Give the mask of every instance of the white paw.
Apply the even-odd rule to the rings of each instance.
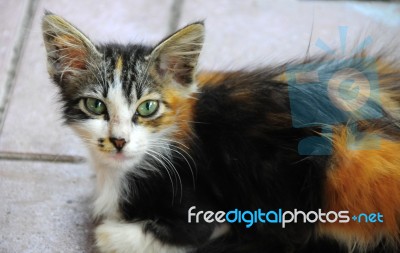
[[[106,220],[105,222],[97,227],[95,232],[96,245],[100,253],[184,253],[188,251],[187,249],[180,247],[169,245],[161,242],[150,233],[144,233],[142,223],[124,223],[110,220]]]

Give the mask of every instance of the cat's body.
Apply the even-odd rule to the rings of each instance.
[[[332,155],[299,155],[298,144],[304,138],[321,135],[321,126],[315,123],[310,127],[294,128],[292,123],[288,78],[285,74],[289,65],[248,71],[194,74],[203,39],[203,24],[196,23],[184,28],[154,47],[112,44],[95,46],[78,30],[61,18],[49,13],[43,19],[44,37],[48,54],[49,72],[54,81],[60,88],[66,122],[88,143],[97,175],[97,194],[94,206],[94,216],[101,221],[95,232],[97,246],[100,252],[108,253],[241,252],[330,252],[366,250],[370,252],[397,252],[399,231],[400,173],[398,111],[400,90],[398,82],[400,78],[395,69],[376,61],[379,78],[381,104],[374,100],[367,110],[370,114],[380,111],[382,117],[365,120],[357,114],[346,113],[349,120],[356,122],[359,131],[380,135],[379,148],[369,148],[374,141],[367,135],[356,134],[339,122],[332,131]],[[189,209],[195,206],[195,211],[268,210],[335,211],[347,210],[351,214],[381,212],[386,220],[382,223],[322,223],[300,222],[283,225],[257,222],[247,229],[245,223],[189,222]],[[303,99],[318,108],[321,115],[334,117],[323,98],[315,102],[315,95],[301,90]],[[360,55],[346,62],[349,67],[370,71],[371,63]],[[332,72],[338,67],[337,63],[321,64],[324,58],[298,63],[315,65],[313,71],[325,68]],[[354,144],[358,145],[357,149],[348,148]]]

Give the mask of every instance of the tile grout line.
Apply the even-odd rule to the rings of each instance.
[[[25,161],[35,161],[46,162],[67,163],[82,163],[87,162],[85,158],[80,156],[62,155],[47,154],[39,153],[41,154],[36,153],[14,152],[0,152],[0,160],[4,160]]]
[[[37,2],[40,0],[30,0],[26,7],[24,11],[22,22],[18,29],[17,38],[14,45],[12,49],[12,56],[7,69],[6,74],[6,78],[3,90],[0,94],[0,137],[1,135],[4,124],[9,103],[14,86],[16,77],[24,47],[28,38],[34,15],[37,7]]]
[[[11,99],[13,88],[14,88],[18,70],[24,51],[25,46],[29,38],[34,16],[35,16],[39,0],[27,0],[29,1],[24,10],[22,21],[18,28],[17,37],[12,48],[12,55],[7,67],[6,78],[3,88],[0,92],[0,138],[1,136],[9,103]],[[59,155],[16,152],[4,152],[0,151],[0,160],[36,161],[48,162],[73,163],[80,163],[85,162],[85,158],[79,156]]]
[[[173,2],[171,6],[170,12],[169,25],[168,29],[169,29],[168,33],[170,34],[174,32],[178,29],[179,22],[181,17],[182,8],[183,6],[184,0],[173,0]]]

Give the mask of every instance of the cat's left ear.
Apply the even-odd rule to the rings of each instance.
[[[162,78],[171,77],[178,83],[184,86],[188,86],[193,83],[196,68],[199,56],[204,40],[204,24],[201,22],[188,25],[167,38],[157,45],[153,50],[150,56],[151,66]]]

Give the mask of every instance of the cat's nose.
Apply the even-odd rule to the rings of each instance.
[[[110,140],[111,142],[118,151],[121,151],[124,146],[125,146],[126,142],[127,141],[123,138],[117,138],[111,137]]]

